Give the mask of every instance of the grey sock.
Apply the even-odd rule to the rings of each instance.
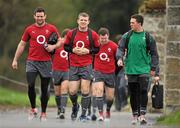
[[[103,112],[103,107],[104,101],[104,97],[96,97],[97,105],[99,112]]]
[[[92,101],[93,113],[94,115],[96,113],[97,105],[97,101],[95,96],[92,96]]]
[[[65,108],[67,103],[68,94],[62,94],[61,97],[61,112],[65,113],[63,112],[65,112]]]
[[[82,108],[82,115],[85,115],[86,113],[86,111],[88,107],[90,102],[90,98],[89,94],[82,94],[81,104]]]

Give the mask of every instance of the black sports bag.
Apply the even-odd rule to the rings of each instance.
[[[163,107],[163,85],[160,85],[159,82],[157,82],[153,85],[151,97],[152,99],[152,107],[156,109],[162,109]]]

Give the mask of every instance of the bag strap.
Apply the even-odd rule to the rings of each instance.
[[[90,45],[90,49],[91,51],[94,47],[94,41],[92,37],[92,31],[89,27],[88,29],[88,34]],[[93,52],[92,54],[92,67],[94,67],[94,58],[95,54]]]
[[[94,46],[94,42],[92,38],[92,30],[90,29],[88,29],[88,36],[90,43],[90,48],[91,50]],[[76,27],[72,32],[72,34],[70,42],[70,46],[72,49],[73,45],[74,39],[76,35],[78,29]]]
[[[90,44],[90,50],[94,48],[94,42],[92,38],[92,31],[89,27],[88,30],[88,36]],[[74,39],[76,35],[78,28],[74,28],[76,29],[73,29],[71,39],[69,45],[72,50],[73,46]],[[94,54],[93,56],[93,63],[94,61]],[[69,54],[68,53],[68,58],[69,58]],[[70,62],[69,61],[69,63],[70,63]],[[68,59],[68,60],[69,60],[69,59]]]
[[[150,36],[149,32],[145,32],[146,44],[146,48],[148,54],[150,50]]]
[[[128,49],[128,45],[130,37],[132,34],[132,30],[130,30],[129,32],[128,30],[127,36],[125,42],[125,49],[129,50]]]
[[[77,28],[75,28],[74,30],[73,28],[71,39],[69,45],[70,48],[73,49],[73,44],[75,36],[77,32]],[[70,61],[69,52],[68,54],[68,62],[70,68]]]
[[[88,29],[88,36],[90,44],[90,49],[93,49],[94,45],[94,42],[92,38],[92,31],[89,27]]]
[[[73,29],[71,38],[70,43],[70,47],[72,50],[73,46],[74,39],[75,37],[77,32],[77,28],[76,28],[74,29]]]

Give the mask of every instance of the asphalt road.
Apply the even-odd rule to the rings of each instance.
[[[166,126],[159,126],[155,125],[156,119],[156,118],[160,116],[160,114],[147,114],[147,116],[148,124],[143,126],[138,125],[136,126],[131,125],[131,113],[129,112],[112,112],[111,114],[111,118],[110,120],[106,120],[103,122],[96,121],[92,121],[80,122],[79,120],[73,121],[70,119],[71,109],[72,108],[67,108],[65,118],[65,120],[57,119],[56,118],[56,109],[54,108],[48,108],[47,111],[47,121],[42,122],[37,118],[33,120],[29,121],[27,117],[28,117],[28,113],[27,109],[23,109],[23,107],[20,111],[20,109],[7,111],[0,111],[0,128],[138,128],[136,127],[145,128],[170,128]]]

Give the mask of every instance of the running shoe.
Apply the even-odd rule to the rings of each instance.
[[[56,118],[58,119],[60,116],[60,114],[61,110],[59,109],[57,110],[57,114]]]
[[[91,120],[91,115],[87,114],[89,115],[86,116],[87,120]]]
[[[110,111],[107,111],[106,114],[106,118],[109,119],[110,119]]]
[[[96,121],[97,117],[94,113],[91,118],[92,121]]]
[[[72,110],[71,119],[74,120],[78,117],[77,116],[79,109],[79,104],[77,104],[77,105],[72,107]]]
[[[38,110],[36,109],[38,108],[32,108],[29,113],[28,118],[28,120],[32,120],[37,117]]]
[[[59,116],[60,119],[65,119],[64,113],[61,112]]]
[[[141,115],[139,118],[140,124],[143,125],[147,124],[147,120],[145,119],[145,115]]]
[[[40,116],[40,121],[46,121],[47,120],[46,115],[45,111],[44,113],[43,111]]]
[[[138,116],[134,115],[133,115],[131,123],[132,125],[136,125],[138,122]]]
[[[91,120],[91,110],[92,109],[88,108],[88,112],[87,117],[86,115],[87,120]]]
[[[99,112],[99,116],[97,120],[100,121],[104,121],[104,119],[103,112]]]
[[[81,115],[79,118],[80,121],[82,122],[86,122],[87,121],[87,117],[85,115]]]

